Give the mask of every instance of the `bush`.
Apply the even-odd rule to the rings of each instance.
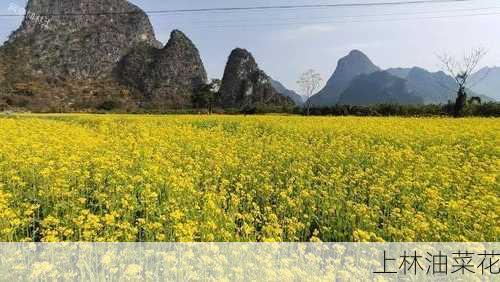
[[[97,106],[97,110],[108,111],[109,111],[120,108],[121,107],[121,103],[119,101],[113,100],[108,100],[104,101],[100,104]]]

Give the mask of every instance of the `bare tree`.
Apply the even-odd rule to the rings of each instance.
[[[455,117],[463,116],[467,101],[467,95],[466,90],[469,83],[471,75],[475,72],[480,62],[487,53],[485,49],[481,48],[477,48],[467,52],[465,52],[461,60],[455,58],[447,54],[442,55],[438,57],[442,64],[445,71],[454,78],[458,88],[454,112]]]
[[[320,86],[322,81],[321,75],[314,70],[310,69],[301,75],[297,83],[300,87],[303,94],[307,100],[305,106],[306,110],[306,114],[308,115],[310,114],[311,102],[311,97],[313,96]]]

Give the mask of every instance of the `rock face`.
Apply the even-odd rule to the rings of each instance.
[[[379,71],[374,73],[361,75],[357,76],[351,84],[341,95],[337,104],[346,105],[361,105],[363,106],[381,104],[399,104],[403,105],[414,104],[423,104],[423,99],[414,95],[413,93],[408,90],[405,79],[394,76],[387,72],[383,71]]]
[[[377,66],[373,64],[369,58],[365,54],[358,50],[352,50],[347,56],[340,59],[336,69],[324,88],[317,94],[311,97],[311,104],[314,106],[332,106],[336,104],[341,95],[350,85],[354,78],[362,74],[369,74],[380,70]]]
[[[122,59],[118,66],[117,71],[118,75],[124,83],[134,87],[146,94],[146,103],[151,103],[150,106],[162,104],[167,107],[172,108],[187,106],[190,102],[190,94],[199,87],[207,82],[207,74],[204,67],[198,50],[188,37],[179,30],[174,30],[171,34],[170,40],[163,49],[159,49],[146,45],[141,46],[136,48]]]
[[[238,48],[231,52],[225,70],[220,91],[220,106],[227,108],[231,108],[262,107],[285,106],[293,105],[293,101],[289,98],[277,92],[272,85],[270,77],[260,70],[252,54],[246,50]]]
[[[12,34],[6,45],[26,46],[29,50],[31,56],[27,58],[27,62],[36,74],[75,79],[83,79],[101,77],[109,75],[119,60],[133,48],[141,44],[158,46],[152,26],[147,16],[142,10],[126,1],[118,0],[30,0],[27,5],[26,15],[21,27]]]
[[[295,92],[295,91],[287,89],[281,82],[275,80],[271,80],[271,83],[274,89],[279,93],[292,99],[296,106],[300,106],[304,104],[304,100],[302,96]]]
[[[30,0],[27,5],[26,14],[21,27],[12,34],[4,46],[0,47],[0,93],[9,93],[0,99],[7,100],[14,107],[21,107],[36,111],[66,111],[90,109],[116,107],[121,111],[125,108],[149,107],[156,109],[162,109],[185,106],[189,101],[189,97],[196,87],[206,81],[206,73],[198,51],[191,41],[179,31],[172,32],[172,38],[164,47],[156,40],[152,26],[147,16],[141,9],[125,0]]]

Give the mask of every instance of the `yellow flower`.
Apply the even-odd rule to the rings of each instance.
[[[500,123],[497,119],[395,118],[239,116],[165,116],[23,115],[22,118],[0,118],[0,241],[95,241],[364,241],[498,241],[499,232],[499,156]]]

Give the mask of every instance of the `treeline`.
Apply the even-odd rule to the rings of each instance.
[[[455,105],[452,103],[443,105],[405,105],[385,104],[369,106],[360,106],[338,105],[330,107],[314,107],[310,109],[309,116],[381,116],[423,117],[454,116]],[[199,107],[179,109],[159,109],[155,110],[141,109],[136,109],[126,112],[132,114],[215,114],[238,115],[280,114],[306,115],[306,110],[302,107],[283,107],[260,105],[255,105],[239,109],[235,108],[226,108],[212,107],[214,108]],[[500,103],[496,102],[489,102],[481,104],[467,106],[464,116],[473,117],[500,117]],[[124,113],[120,110],[115,110],[101,109],[95,113]]]
[[[314,107],[310,109],[310,115],[319,116],[454,116],[455,110],[455,103],[449,103],[444,105],[407,105],[385,104],[369,106],[360,106],[338,105],[330,107]],[[496,102],[487,102],[489,103],[467,105],[463,116],[492,117],[500,117],[500,103]],[[293,112],[295,114],[305,114],[304,108],[296,107]]]
[[[455,110],[455,106],[453,102],[445,105],[408,105],[386,104],[367,106],[359,106],[339,105],[328,107],[314,107],[310,108],[309,115],[314,116],[396,116],[419,117],[446,116],[454,116]],[[278,113],[287,114],[306,115],[306,110],[302,107],[268,107],[261,105],[259,106],[248,107],[241,109],[228,109],[214,108],[209,110],[208,108],[201,108],[186,110],[172,111],[168,113],[192,113],[205,114],[209,113],[218,114],[245,114],[245,115]],[[496,102],[488,102],[488,103],[468,105],[465,110],[464,116],[475,117],[500,117],[500,103]]]

